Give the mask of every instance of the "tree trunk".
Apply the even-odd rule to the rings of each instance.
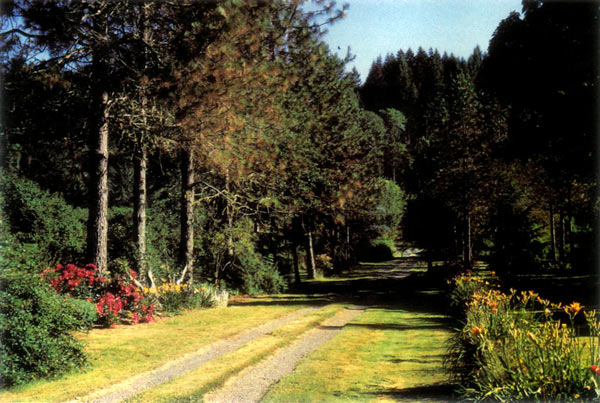
[[[295,241],[294,240],[291,244],[292,253],[293,261],[293,268],[294,272],[295,284],[300,284],[301,282],[299,267],[299,261],[298,256],[297,245]]]
[[[307,254],[306,259],[307,259],[307,263],[308,279],[316,279],[316,267],[314,254],[313,241],[312,231],[309,230],[307,233],[307,243],[306,250]]]
[[[187,273],[189,279],[189,283],[193,282],[194,235],[193,225],[194,217],[194,208],[193,204],[194,200],[194,167],[193,152],[182,150],[181,155],[181,189],[180,234],[180,265],[182,268],[182,273],[177,283],[183,282]]]
[[[554,263],[555,262],[557,261],[556,250],[556,238],[555,229],[554,212],[553,205],[554,204],[550,203],[550,215],[549,224],[550,228],[551,244],[551,259]]]
[[[135,267],[138,273],[141,282],[145,284],[147,275],[145,267],[146,243],[146,220],[147,190],[146,180],[147,158],[147,151],[144,145],[139,145],[140,148],[134,158],[134,210],[133,214],[134,228],[134,236],[136,248]]]
[[[351,243],[350,226],[348,225],[347,224],[345,228],[346,232],[346,240],[345,238],[346,243],[345,252],[345,256],[344,256],[347,262],[349,261],[350,257],[350,247]]]
[[[92,130],[89,141],[90,155],[89,184],[89,204],[87,228],[87,256],[88,262],[95,264],[101,273],[107,269],[107,247],[108,225],[108,138],[109,134],[108,121],[109,117],[108,104],[108,92],[102,91],[100,98],[100,104],[102,109],[97,126],[97,131]]]
[[[230,199],[233,197],[231,193],[230,178],[229,171],[227,171],[225,179],[226,200],[225,198],[226,207],[225,210],[227,222],[227,227],[228,231],[227,236],[227,249],[228,263],[233,265],[234,253],[235,255],[233,233],[234,210],[235,197],[233,201]]]
[[[147,188],[146,176],[147,168],[147,149],[144,143],[150,134],[146,135],[142,133],[137,136],[137,145],[134,157],[134,209],[133,213],[134,231],[134,239],[136,247],[135,266],[142,284],[154,284],[153,275],[151,270],[146,263],[146,222]],[[148,24],[150,5],[142,5],[139,16],[140,19],[139,24],[143,37],[143,42],[145,45],[143,53],[143,65],[145,71],[148,68],[149,62],[149,53],[148,49],[151,39],[151,30]],[[148,85],[144,84],[140,84],[139,94],[141,101],[141,110],[143,130],[150,132],[148,124],[147,114],[148,106]]]

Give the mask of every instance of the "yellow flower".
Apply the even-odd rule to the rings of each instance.
[[[567,309],[575,315],[577,315],[579,312],[583,307],[579,302],[573,302],[572,304],[567,307],[564,308]]]

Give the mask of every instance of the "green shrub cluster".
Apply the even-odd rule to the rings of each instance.
[[[37,275],[9,267],[3,263],[0,268],[0,340],[0,372],[3,385],[7,386],[24,383],[37,378],[54,376],[82,366],[86,361],[81,344],[69,332],[91,326],[95,318],[95,306],[85,300],[77,300],[59,295]]]
[[[213,278],[217,284],[225,285],[229,288],[243,293],[252,295],[281,292],[285,286],[285,281],[273,261],[271,255],[266,256],[257,249],[258,240],[251,220],[244,218],[236,222],[232,228],[214,228],[212,232],[204,233],[203,244],[205,254],[202,260],[205,266],[204,278]]]
[[[487,280],[470,274],[457,276],[453,281],[452,300],[454,307],[462,307],[462,327],[451,340],[448,359],[449,368],[465,396],[479,400],[493,399],[503,401],[526,400],[544,401],[553,400],[562,401],[599,398],[598,384],[600,353],[598,346],[600,328],[595,311],[581,313],[583,308],[577,301],[565,306],[545,300],[533,291],[502,293]],[[575,320],[584,315],[585,320]]]
[[[0,183],[4,197],[3,206],[10,232],[22,243],[37,245],[39,258],[47,267],[61,261],[80,261],[85,251],[85,224],[87,216],[86,210],[72,207],[60,196],[41,189],[35,182],[6,173]]]
[[[186,309],[193,309],[226,306],[229,295],[227,291],[221,290],[217,287],[207,284],[202,284],[194,286],[190,286],[187,284],[178,284],[166,282],[155,288],[145,288],[141,291],[149,300],[154,301],[160,308],[161,312],[168,314],[177,314]]]
[[[39,244],[23,244],[9,233],[9,227],[5,216],[0,215],[0,386],[9,386],[24,383],[34,379],[56,375],[84,365],[85,360],[80,343],[71,336],[71,331],[89,328],[95,319],[95,307],[86,301],[67,298],[58,295],[39,275],[41,262]],[[4,206],[5,196],[0,192],[0,207]],[[0,209],[1,215],[4,210]]]
[[[247,250],[239,256],[239,269],[241,282],[240,291],[247,294],[254,295],[265,293],[270,294],[281,292],[285,286],[285,281],[272,262],[253,250]]]

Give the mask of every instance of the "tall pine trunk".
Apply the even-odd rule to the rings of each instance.
[[[108,138],[109,134],[108,121],[109,117],[108,102],[108,94],[105,90],[99,94],[99,105],[101,109],[98,118],[96,129],[92,127],[89,137],[90,160],[89,175],[89,204],[87,228],[87,260],[97,266],[101,273],[107,269],[108,205]]]
[[[187,273],[190,283],[193,282],[193,265],[194,243],[193,216],[194,210],[193,206],[194,198],[194,168],[193,151],[182,150],[181,155],[181,187],[180,234],[180,266],[183,268],[182,273],[177,283],[183,282]]]
[[[292,253],[293,261],[293,265],[295,284],[300,284],[301,282],[299,267],[298,250],[297,251],[298,246],[295,241],[292,241],[291,244]]]
[[[136,248],[135,267],[139,275],[139,280],[145,285],[148,279],[154,288],[153,276],[151,270],[146,263],[146,222],[147,188],[146,178],[147,164],[147,149],[144,143],[148,134],[143,133],[138,136],[137,146],[134,156],[134,209],[133,213],[134,231],[134,239]],[[143,35],[142,39],[145,46],[144,49],[142,63],[144,72],[148,67],[149,61],[149,56],[148,47],[151,40],[151,31],[148,25],[149,13],[149,9],[150,5],[146,4],[142,6],[139,15],[139,26]],[[142,129],[149,132],[147,115],[148,105],[148,86],[144,83],[140,83],[139,95],[141,101]]]
[[[145,266],[146,244],[146,220],[147,190],[146,181],[147,157],[147,151],[144,145],[139,145],[140,149],[136,154],[134,158],[134,210],[133,214],[134,228],[134,236],[136,248],[136,269],[139,274],[140,281],[145,284],[147,275]]]
[[[306,255],[307,263],[308,279],[316,279],[316,268],[314,252],[313,239],[312,231],[310,229],[307,233],[306,246]]]

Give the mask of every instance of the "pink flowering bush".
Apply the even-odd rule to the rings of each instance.
[[[97,267],[92,264],[81,267],[70,264],[64,266],[59,264],[55,267],[47,269],[42,273],[42,277],[59,293],[68,295],[75,298],[86,299],[96,305],[96,311],[98,315],[98,324],[106,326],[114,326],[119,320],[127,319],[136,324],[142,322],[154,322],[154,306],[146,302],[144,297],[136,286],[128,281],[121,275],[117,275],[110,279],[99,275]],[[130,271],[131,277],[136,278],[135,272]]]

